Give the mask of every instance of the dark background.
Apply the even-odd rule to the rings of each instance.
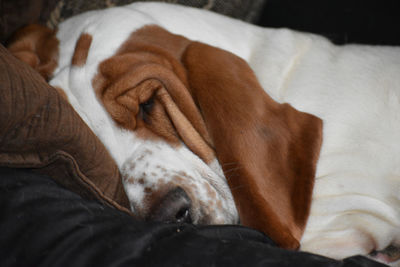
[[[286,27],[298,30],[321,34],[327,37],[337,44],[352,43],[400,45],[400,0],[212,0],[157,0],[159,1],[172,2],[199,7],[204,7],[212,3],[210,10],[264,26],[273,27]],[[34,0],[0,0],[0,40],[3,44],[15,30],[28,23],[38,22],[48,24],[49,20],[57,23],[70,16],[92,9],[106,8],[108,2],[119,5],[138,0]]]
[[[264,6],[263,12],[257,24],[270,27],[284,27],[321,34],[327,37],[337,44],[350,43],[382,44],[391,45],[400,45],[400,0],[267,0]]]

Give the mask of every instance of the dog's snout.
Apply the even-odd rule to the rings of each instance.
[[[192,221],[190,209],[191,209],[191,201],[187,193],[180,187],[176,187],[168,192],[152,209],[150,213],[150,219],[158,221],[168,222],[187,223],[191,223]]]

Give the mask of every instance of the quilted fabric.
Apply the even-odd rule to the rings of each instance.
[[[10,55],[4,47],[0,45],[0,166],[22,168],[33,168],[38,172],[50,175],[63,185],[85,197],[99,199],[107,204],[129,213],[128,206],[128,201],[124,191],[117,166],[102,144],[68,103],[60,96],[56,90],[47,84],[41,76],[28,66]]]
[[[27,24],[36,22],[45,23],[49,18],[51,13],[56,7],[58,0],[37,0],[33,1],[25,0],[2,0],[0,3],[0,42],[4,43],[10,36],[11,34],[19,28]]]

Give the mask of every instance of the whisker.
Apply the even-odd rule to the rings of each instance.
[[[220,163],[221,165],[222,166],[235,165],[239,163],[235,162],[228,162],[226,163]]]
[[[240,166],[239,166],[225,170],[224,171],[225,174],[228,174],[241,169],[243,167]]]
[[[247,186],[248,185],[239,185],[237,186],[236,186],[232,188],[229,189],[232,191],[237,190],[243,188]]]
[[[228,174],[228,176],[226,178],[227,181],[233,178],[239,177],[239,174],[237,173],[231,173],[233,174]]]

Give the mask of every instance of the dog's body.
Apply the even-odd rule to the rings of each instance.
[[[400,246],[400,123],[400,48],[350,45],[338,47],[318,36],[281,29],[275,30],[262,28],[201,10],[157,3],[138,3],[123,7],[86,13],[73,18],[61,24],[56,37],[60,41],[58,65],[51,76],[50,84],[63,90],[71,104],[106,146],[116,161],[125,179],[126,191],[132,203],[132,208],[140,213],[140,203],[147,203],[146,190],[160,186],[160,177],[164,177],[164,183],[174,181],[187,191],[192,206],[202,211],[201,206],[208,206],[209,211],[193,212],[191,220],[197,223],[236,223],[239,217],[222,171],[231,171],[219,157],[220,164],[200,145],[202,153],[193,153],[197,148],[189,147],[175,122],[174,127],[180,134],[182,146],[170,145],[136,133],[127,126],[121,127],[99,99],[94,80],[99,71],[99,65],[119,52],[130,35],[148,25],[157,25],[172,33],[228,51],[244,59],[251,67],[266,93],[279,103],[288,103],[297,109],[323,119],[323,138],[315,175],[315,182],[309,216],[300,242],[302,250],[337,258],[358,254],[364,255],[390,247]],[[71,60],[77,53],[77,43],[86,41],[80,37],[85,33],[89,34],[88,54],[81,61],[71,65]],[[131,177],[142,177],[140,182],[127,182]],[[177,175],[189,179],[190,183],[175,179]],[[207,214],[206,219],[194,214]],[[212,187],[204,185],[203,178]],[[205,118],[206,127],[211,127]],[[198,189],[191,192],[190,186]],[[148,33],[142,32],[141,39]],[[215,139],[210,146],[215,146]]]

